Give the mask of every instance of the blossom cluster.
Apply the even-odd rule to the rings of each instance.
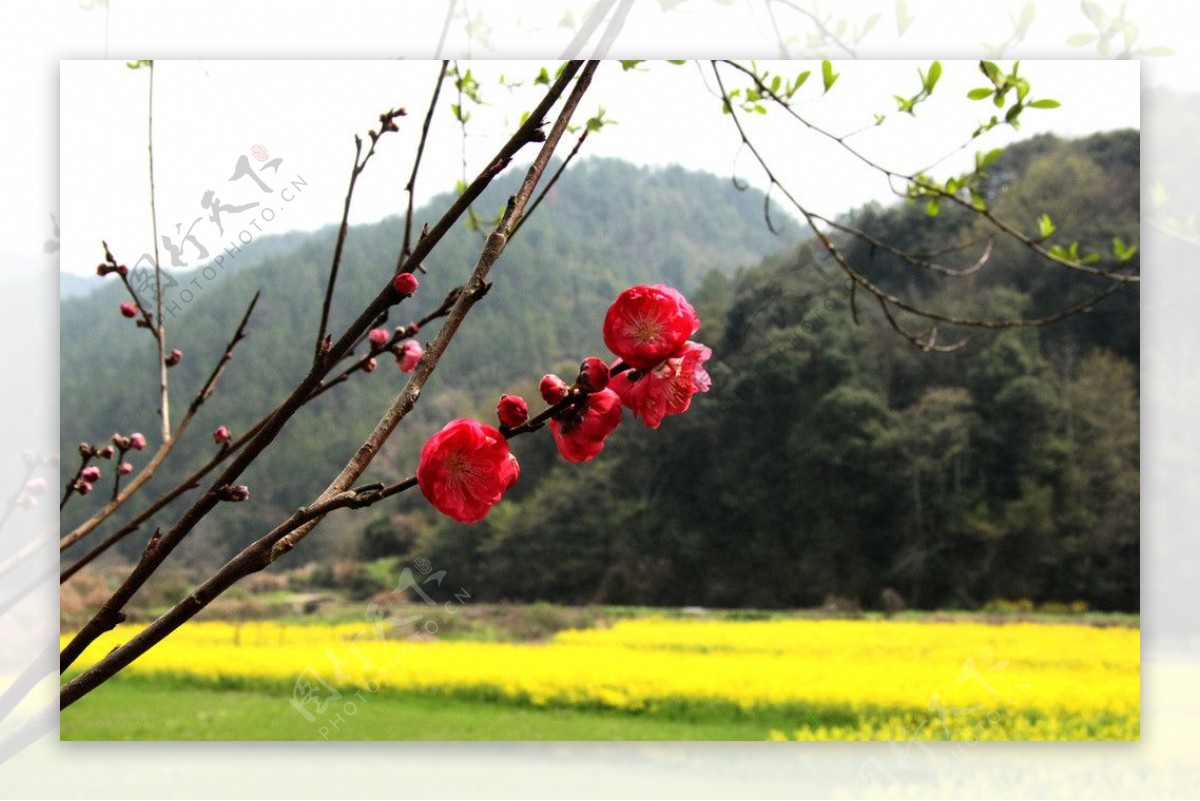
[[[536,429],[547,418],[560,455],[569,462],[588,462],[603,450],[605,441],[619,425],[626,408],[648,428],[657,429],[665,417],[687,411],[695,393],[707,391],[712,384],[703,364],[711,357],[711,349],[689,338],[700,328],[700,320],[684,296],[670,286],[634,286],[619,294],[610,307],[603,323],[603,341],[617,358],[611,364],[596,356],[585,358],[573,385],[553,374],[542,377],[539,391],[548,408],[531,420],[525,399],[515,395],[503,395],[496,407],[500,428],[466,418],[454,419],[424,444],[416,476],[422,492],[437,510],[462,523],[479,522],[517,480],[520,467],[508,447],[508,437]]]

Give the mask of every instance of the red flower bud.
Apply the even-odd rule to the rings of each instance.
[[[367,338],[372,345],[379,348],[387,344],[391,338],[391,333],[386,329],[380,328],[370,330]]]
[[[82,495],[88,495],[93,489],[93,483],[86,481],[79,481],[76,485],[76,491]]]
[[[111,445],[107,445],[98,451],[96,455],[102,458],[107,459],[111,458],[114,454],[114,450]]]
[[[584,404],[567,412],[563,420],[551,419],[550,427],[561,455],[569,462],[588,462],[604,448],[604,440],[617,428],[623,414],[620,399],[612,389],[605,389],[588,395]]]
[[[364,364],[363,368],[365,372],[372,372],[376,369],[377,365],[377,361],[375,357],[370,357]]]
[[[402,372],[410,372],[413,370],[423,354],[423,348],[417,341],[409,339],[405,341],[397,353],[397,363]]]
[[[393,279],[392,286],[395,292],[403,296],[411,295],[416,292],[419,286],[418,279],[411,273],[399,273]]]
[[[126,462],[122,462],[118,467],[117,471],[119,475],[127,475],[133,472],[133,464]]]
[[[87,443],[79,443],[78,450],[81,455],[86,457],[94,455],[94,451],[91,445]]]
[[[225,487],[221,494],[223,499],[232,502],[241,502],[247,500],[250,496],[249,488],[245,485],[230,486]]]
[[[546,374],[542,379],[539,387],[542,398],[549,405],[554,405],[566,398],[569,393],[569,386],[560,378],[556,375],[550,374]]]
[[[581,365],[579,379],[580,386],[587,392],[597,392],[604,389],[608,385],[610,374],[607,364],[598,357],[589,357],[584,359]]]
[[[146,440],[143,434],[139,433],[134,433],[129,438],[129,447],[140,451],[146,447]]]
[[[116,270],[118,274],[124,277],[128,275],[128,267],[122,264],[117,266]]]
[[[98,467],[93,466],[89,466],[81,470],[80,477],[83,481],[93,483],[101,478],[101,472]]]
[[[136,305],[131,302],[124,302],[120,304],[120,313],[127,318],[135,318],[138,314],[138,309]]]
[[[497,406],[498,417],[502,425],[512,428],[523,424],[528,418],[528,409],[526,401],[519,396],[505,394],[501,396]]]
[[[164,360],[167,367],[172,367],[178,364],[182,359],[183,354],[181,350],[176,348],[172,350]]]
[[[231,437],[230,429],[226,426],[222,425],[217,428],[212,434],[214,443],[219,445],[224,444],[230,441]]]

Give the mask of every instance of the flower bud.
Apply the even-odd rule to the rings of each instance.
[[[214,442],[219,445],[224,444],[230,441],[231,437],[230,429],[226,426],[222,425],[217,428],[212,434]]]
[[[42,476],[35,476],[27,481],[24,486],[24,492],[33,497],[37,497],[44,493],[47,487],[47,482]]]
[[[120,276],[124,277],[127,276],[129,271],[127,266],[122,264],[117,266],[116,270]]]
[[[498,418],[502,425],[511,428],[523,424],[528,418],[528,409],[526,401],[519,396],[504,394],[499,400],[497,407]]]
[[[81,471],[80,475],[80,479],[85,482],[94,483],[101,477],[101,472],[98,467],[92,466],[88,466]]]
[[[136,305],[131,302],[124,302],[120,304],[120,311],[123,316],[127,318],[135,318],[138,314],[138,310]]]
[[[605,389],[609,381],[610,373],[608,366],[604,361],[597,357],[587,357],[581,364],[578,384],[587,392],[597,392]]]
[[[129,439],[129,447],[140,451],[146,447],[146,440],[143,434],[139,433],[133,433]]]
[[[79,443],[78,450],[81,455],[85,457],[91,456],[95,454],[93,447],[87,443]]]
[[[118,475],[127,475],[133,472],[133,465],[128,462],[122,462],[118,467],[117,471]]]
[[[409,339],[405,341],[397,353],[397,363],[402,372],[412,372],[418,362],[423,354],[423,348],[417,341]]]
[[[223,500],[234,502],[241,502],[247,500],[250,495],[249,488],[245,485],[227,486],[221,490],[221,496]]]
[[[376,369],[377,365],[377,359],[374,357],[370,357],[364,364],[363,368],[365,372],[372,372]]]
[[[100,457],[100,458],[109,459],[114,455],[114,449],[111,445],[107,445],[98,451],[96,455]]]
[[[411,295],[418,289],[419,283],[416,277],[411,273],[399,273],[393,279],[392,286],[395,292],[403,296]]]
[[[164,360],[167,367],[172,367],[178,364],[182,359],[183,354],[181,350],[176,348],[171,350],[171,351]]]
[[[368,339],[373,346],[380,348],[387,344],[391,338],[391,334],[387,329],[381,328],[374,328],[368,334]]]
[[[93,484],[90,482],[80,480],[76,485],[76,491],[82,495],[88,495],[93,489]]]
[[[566,398],[569,393],[569,388],[565,381],[553,374],[547,374],[541,380],[539,389],[542,397],[545,402],[550,405],[556,404]]]

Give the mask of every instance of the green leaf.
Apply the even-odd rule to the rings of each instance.
[[[1038,219],[1039,231],[1040,236],[1043,240],[1048,238],[1053,234],[1056,229],[1051,219],[1047,214],[1043,213]]]
[[[882,15],[878,12],[871,15],[866,19],[860,32],[859,33],[859,38],[864,37],[878,22]]]
[[[990,79],[995,83],[999,84],[1002,77],[1002,72],[998,66],[990,61],[984,60],[980,62],[980,70]]]
[[[939,200],[935,197],[929,199],[926,205],[926,215],[933,217],[938,216],[940,209]]]
[[[1119,237],[1113,238],[1113,250],[1114,254],[1120,263],[1125,263],[1132,259],[1138,250],[1137,246],[1129,246]]]
[[[897,0],[895,7],[895,13],[897,21],[897,26],[898,36],[903,36],[914,20],[916,18],[909,15],[904,0]]]
[[[1099,5],[1091,0],[1084,0],[1081,5],[1083,12],[1098,28],[1103,29],[1108,27],[1108,17]]]
[[[1061,102],[1051,99],[1035,100],[1028,104],[1030,108],[1049,109],[1057,108],[1061,106]]]
[[[1028,0],[1022,10],[1021,15],[1015,26],[1015,31],[1017,36],[1023,38],[1026,34],[1034,21],[1036,10],[1031,0]]]
[[[811,74],[811,70],[807,70],[798,74],[791,91],[793,92],[798,89],[807,81]]]
[[[550,77],[547,69],[542,67],[538,75],[534,80],[535,85],[550,85]]]
[[[942,66],[939,61],[935,60],[930,66],[929,71],[924,81],[924,88],[927,93],[931,93],[940,78],[942,74]]]
[[[642,60],[619,60],[623,71],[628,71],[636,68],[640,64],[642,63]]]
[[[1003,153],[1003,148],[994,148],[981,156],[978,165],[979,169],[985,169],[997,160]]]
[[[1168,195],[1163,185],[1159,182],[1155,182],[1152,187],[1152,204],[1156,207],[1160,207],[1166,204],[1168,200]]]
[[[980,100],[988,97],[992,95],[995,90],[991,87],[979,87],[969,91],[967,95],[968,99],[975,100]]]
[[[836,81],[840,74],[833,71],[832,63],[828,60],[822,61],[822,73],[824,88],[824,92],[827,93]]]

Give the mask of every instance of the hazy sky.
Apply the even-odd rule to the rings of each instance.
[[[351,222],[372,222],[403,210],[403,191],[422,118],[439,64],[431,61],[180,61],[159,61],[155,68],[154,111],[155,174],[159,232],[179,248],[190,232],[196,241],[181,248],[180,259],[190,267],[202,247],[212,253],[224,247],[261,208],[239,209],[257,201],[270,207],[272,220],[259,220],[262,233],[313,229],[338,221],[353,153],[352,136],[373,126],[380,112],[398,105],[410,110],[397,133],[383,139],[356,192]],[[122,62],[66,61],[61,64],[61,168],[62,270],[82,274],[92,273],[106,238],[122,261],[133,262],[151,247],[146,139],[148,70],[130,70]],[[619,157],[649,166],[674,163],[767,185],[748,152],[739,154],[737,134],[714,96],[711,68],[655,62],[629,73],[613,62],[602,65],[578,121],[602,109],[616,123],[588,139],[583,154]],[[787,78],[816,67],[799,104],[805,115],[839,135],[870,125],[875,112],[889,114],[886,124],[854,136],[850,142],[887,166],[911,172],[965,143],[976,124],[995,112],[988,102],[966,102],[965,92],[982,81],[974,61],[944,62],[943,80],[915,118],[896,113],[892,94],[917,92],[919,62],[838,62],[841,77],[828,95],[822,98],[818,62],[762,63]],[[940,166],[935,174],[965,167],[976,152],[1045,130],[1071,136],[1139,124],[1139,64],[1131,61],[1079,62],[1023,62],[1022,71],[1033,82],[1033,96],[1061,100],[1061,110],[1027,110],[1020,133],[999,128]],[[893,197],[885,180],[777,110],[766,116],[745,115],[754,139],[791,190],[820,213],[834,214],[870,200]],[[544,89],[531,83],[544,61],[464,62],[480,82],[484,107],[471,106],[465,148],[468,177],[473,177]],[[418,182],[418,203],[452,187],[463,171],[464,140],[446,104],[455,99],[453,85],[446,85]],[[209,190],[223,207],[220,231],[201,200]],[[263,190],[300,180],[290,202]],[[230,181],[242,157],[263,185],[246,173]],[[255,144],[266,150],[263,162],[251,156]],[[742,84],[734,73],[727,72],[727,88]],[[36,247],[45,235],[28,231]],[[500,77],[521,87],[500,86]]]

